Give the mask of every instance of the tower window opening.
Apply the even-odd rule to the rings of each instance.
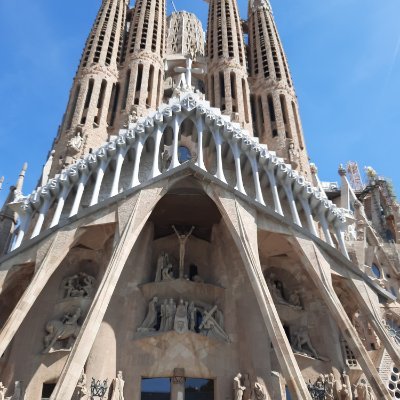
[[[381,279],[382,276],[380,268],[374,263],[373,263],[371,267],[372,272],[377,279]]]
[[[127,69],[129,70],[126,73],[126,77],[124,91],[122,102],[121,109],[124,110],[126,109],[128,93],[129,93],[130,80],[131,76],[131,69]]]
[[[231,93],[232,99],[236,99],[236,77],[234,72],[232,72],[230,73],[230,77]]]
[[[222,99],[225,99],[225,83],[224,72],[222,71],[220,72],[219,73],[219,77],[220,91],[220,95]]]
[[[272,95],[268,95],[268,105],[270,117],[271,122],[276,122],[276,117],[275,113],[274,104],[273,100]]]
[[[255,101],[256,103],[255,95],[252,94],[250,97],[250,105],[252,118],[253,124],[253,132],[255,137],[259,137],[260,136],[259,133],[258,121],[256,107]]]
[[[244,108],[245,115],[245,119],[246,123],[249,123],[249,118],[248,99],[248,95],[246,81],[245,79],[242,79],[242,92]]]
[[[304,149],[304,142],[302,136],[301,128],[300,127],[300,123],[296,106],[294,102],[292,100],[291,105],[292,103],[292,109],[294,117],[297,134],[299,145],[302,150]]]
[[[140,95],[142,83],[143,73],[143,66],[144,65],[140,64],[138,66],[137,78],[136,82],[135,99],[135,104],[138,105],[140,100]]]
[[[288,116],[288,112],[286,99],[284,95],[282,93],[280,96],[280,101],[282,113],[283,121],[285,125],[285,128],[286,138],[292,138],[292,134]]]
[[[98,112],[94,120],[94,121],[96,124],[100,124],[100,123],[102,112],[104,101],[107,86],[107,82],[106,80],[102,80],[102,82],[99,97],[97,105],[98,111]]]
[[[68,119],[67,128],[68,129],[70,129],[72,125],[72,123],[73,117],[75,113],[78,100],[81,89],[81,85],[79,84],[76,89],[73,100],[69,115]]]
[[[157,102],[156,106],[158,106],[161,102],[161,98],[160,100],[161,94],[162,77],[162,73],[160,69],[158,76],[157,91]]]
[[[84,109],[88,109],[90,105],[92,95],[93,91],[94,83],[94,79],[90,79],[89,82],[88,90],[84,106]]]
[[[115,121],[116,114],[118,106],[118,101],[120,89],[120,84],[118,83],[113,85],[111,98],[110,100],[109,115],[108,122],[109,126],[113,126]]]
[[[154,72],[155,74],[154,66],[150,64],[149,75],[147,91],[148,92],[147,103],[147,107],[151,107],[152,103],[153,86],[154,82]]]

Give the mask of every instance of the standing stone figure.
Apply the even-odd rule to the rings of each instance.
[[[175,232],[177,236],[179,241],[180,246],[179,273],[179,277],[181,280],[184,276],[184,265],[185,249],[186,243],[188,239],[191,235],[193,231],[195,228],[193,225],[190,230],[187,234],[180,234],[177,230],[174,225],[172,227]]]
[[[193,300],[189,305],[188,309],[189,323],[189,330],[193,332],[195,331],[196,321],[196,316],[197,310],[195,306]]]
[[[174,324],[175,315],[176,311],[176,306],[175,301],[171,298],[167,304],[166,309],[166,316],[165,331],[168,331],[173,330]]]
[[[300,327],[297,333],[294,334],[293,341],[293,346],[295,350],[308,354],[309,354],[316,359],[318,359],[318,355],[316,351],[312,345],[311,342],[307,329],[307,327]]]
[[[181,298],[177,307],[174,322],[174,329],[176,332],[183,333],[188,331],[188,303],[183,301]]]
[[[78,395],[80,400],[87,400],[89,395],[89,392],[87,386],[87,378],[85,372],[83,371],[79,380],[77,384],[77,395]]]
[[[112,399],[110,400],[124,400],[124,393],[123,395],[125,381],[124,381],[122,373],[122,371],[118,371],[117,376],[115,380],[114,390],[113,392]]]
[[[162,279],[162,273],[165,263],[166,253],[162,251],[157,260],[157,268],[155,282],[160,282]]]
[[[236,377],[235,376],[233,384],[234,394],[234,400],[242,400],[243,398],[244,391],[246,390],[246,386],[242,386],[241,380],[242,376],[239,372]]]
[[[3,384],[4,383],[0,382],[0,400],[5,400],[5,396],[7,389]]]
[[[155,326],[157,322],[157,310],[158,298],[154,297],[150,302],[148,307],[148,311],[146,316],[142,324],[138,329],[139,332],[143,332],[154,331]]]
[[[161,304],[160,309],[161,318],[160,327],[159,331],[164,332],[162,331],[166,331],[166,324],[167,314],[166,316],[168,304],[168,300],[164,300],[163,304]]]

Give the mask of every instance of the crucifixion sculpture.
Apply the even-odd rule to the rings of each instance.
[[[185,250],[186,242],[193,232],[195,228],[196,227],[192,226],[189,232],[185,234],[186,233],[181,233],[176,229],[175,225],[171,225],[178,238],[180,247],[179,256],[179,278],[183,278],[184,276],[184,264]]]

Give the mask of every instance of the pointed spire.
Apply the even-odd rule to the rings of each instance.
[[[27,162],[25,162],[21,171],[18,178],[16,185],[15,191],[18,193],[22,193],[23,185],[26,173],[28,166]]]
[[[272,8],[269,0],[250,0],[249,5],[252,11],[258,10],[256,9],[259,8],[264,7],[266,8],[271,12],[272,12]]]

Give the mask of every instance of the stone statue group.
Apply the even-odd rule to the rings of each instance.
[[[266,400],[267,398],[266,390],[264,385],[258,381],[257,381],[252,385],[249,377],[247,373],[244,377],[240,372],[235,377],[233,381],[233,386],[234,400],[244,400],[248,399],[261,400]]]
[[[341,380],[336,380],[334,375],[332,374],[320,375],[314,384],[311,384],[311,382],[307,385],[310,392],[313,396],[313,398],[324,400],[351,400],[355,399],[360,400],[376,400],[376,398],[372,391],[371,387],[365,379],[361,378],[358,384],[353,386],[353,392],[352,390],[349,376],[344,372],[342,376],[344,384]]]
[[[124,390],[125,380],[124,382],[122,371],[118,371],[117,376],[114,380],[114,383],[112,387],[112,394],[111,399],[109,396],[105,398],[110,398],[110,400],[124,400]],[[90,395],[90,388],[88,387],[86,374],[83,372],[77,385],[76,390],[76,395],[79,400],[89,400],[93,398]],[[92,377],[92,384],[96,384],[96,380]],[[105,386],[108,381],[104,381]],[[106,395],[106,391],[104,394]]]
[[[229,337],[224,330],[224,320],[222,311],[216,306],[208,306],[196,304],[192,301],[185,301],[181,299],[176,303],[173,298],[161,300],[155,296],[149,303],[146,317],[138,329],[140,333],[175,331],[179,333],[194,332],[221,340],[229,341]]]

